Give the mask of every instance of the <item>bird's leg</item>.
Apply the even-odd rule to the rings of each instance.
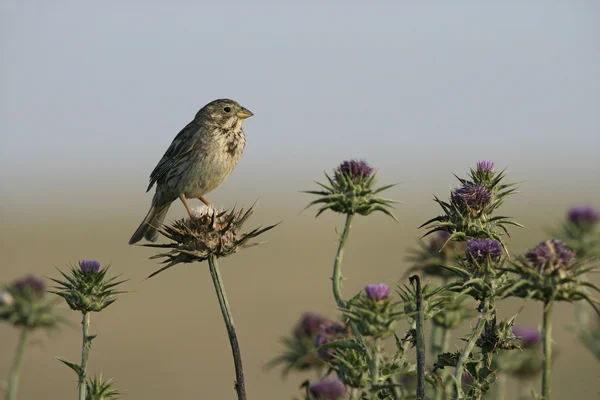
[[[201,201],[207,206],[209,207],[213,207],[211,205],[204,197],[200,196],[199,199]]]
[[[191,219],[193,217],[193,213],[188,204],[183,194],[179,196],[179,197],[187,211]]]

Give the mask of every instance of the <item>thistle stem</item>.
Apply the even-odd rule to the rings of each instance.
[[[552,313],[552,304],[548,301],[544,303],[543,318],[543,358],[542,381],[542,396],[544,400],[550,400],[550,386],[551,364],[551,333],[552,325],[551,321]]]
[[[378,388],[379,382],[381,344],[381,338],[374,338],[374,348],[372,356],[370,368],[371,380],[371,394],[370,398],[376,400],[380,397],[378,396],[379,390]]]
[[[87,385],[86,387],[87,369],[88,359],[91,346],[91,342],[94,337],[89,335],[90,319],[90,314],[85,311],[82,315],[82,353],[79,377],[78,382],[79,396],[79,400],[86,400],[86,393]]]
[[[28,339],[29,333],[28,328],[24,327],[21,331],[14,359],[11,367],[10,372],[6,394],[6,400],[15,400],[17,395],[20,373],[22,362],[23,357]]]
[[[491,314],[493,307],[490,306],[487,300],[484,300],[481,308],[483,313],[480,317],[476,326],[472,332],[458,360],[455,372],[455,377],[456,389],[454,393],[454,398],[455,400],[459,399],[462,394],[462,375],[464,371],[464,366],[472,351],[485,326],[487,320]]]
[[[346,214],[346,219],[343,233],[342,233],[339,244],[333,267],[332,286],[335,301],[339,307],[345,307],[345,302],[342,297],[340,285],[341,285],[341,264],[343,256],[344,247],[348,238],[351,227],[351,224],[354,214]]]
[[[233,356],[235,368],[236,380],[234,385],[237,395],[238,400],[247,400],[243,371],[241,354],[231,311],[226,295],[224,285],[219,270],[218,264],[215,256],[211,255],[208,259],[209,267],[216,292],[228,334]]]
[[[425,350],[424,327],[424,318],[423,299],[420,278],[417,274],[409,278],[410,282],[415,282],[416,288],[416,306],[417,312],[416,321],[416,341],[417,363],[417,387],[416,400],[425,400],[425,394],[424,377],[425,369]]]

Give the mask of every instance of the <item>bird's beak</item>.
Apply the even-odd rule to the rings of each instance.
[[[242,109],[236,114],[238,118],[243,119],[249,118],[249,117],[253,116],[253,113],[247,109],[242,107]]]

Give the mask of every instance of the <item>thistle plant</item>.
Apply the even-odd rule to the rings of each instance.
[[[48,299],[46,295],[46,284],[42,279],[34,275],[28,276],[18,279],[0,289],[0,320],[7,322],[20,330],[19,340],[9,374],[6,390],[6,400],[16,400],[22,362],[29,339],[34,331],[52,329],[57,327],[64,319],[56,313],[56,302]]]
[[[550,400],[551,359],[552,355],[551,339],[552,323],[552,310],[554,302],[559,301],[573,302],[582,300],[586,301],[600,314],[597,301],[591,297],[586,288],[600,293],[600,288],[583,278],[585,273],[594,269],[593,267],[586,267],[576,260],[575,253],[561,241],[557,239],[552,239],[540,243],[513,262],[505,270],[517,275],[519,279],[514,282],[508,293],[512,296],[528,299],[533,299],[543,303],[543,351],[542,396],[545,400]]]
[[[600,212],[591,205],[579,205],[571,208],[568,212],[560,230],[555,231],[554,235],[565,243],[568,247],[574,251],[577,258],[581,262],[585,264],[592,264],[597,263],[600,256]],[[589,319],[588,311],[583,302],[575,302],[576,330],[580,339],[585,346],[600,360],[600,320],[596,318]],[[581,275],[581,279],[585,279],[585,275]],[[581,290],[585,291],[585,287]]]
[[[326,174],[325,175],[329,185],[314,181],[324,190],[308,191],[304,192],[319,196],[317,200],[312,201],[307,207],[319,204],[320,208],[317,213],[317,218],[323,211],[329,210],[346,215],[346,219],[344,229],[339,241],[339,244],[334,263],[332,279],[333,292],[336,303],[339,307],[345,307],[345,301],[342,296],[340,286],[342,277],[341,266],[344,248],[348,239],[354,214],[365,216],[377,211],[382,212],[397,221],[390,209],[395,201],[376,196],[380,193],[394,186],[393,184],[375,188],[376,180],[376,174],[371,166],[365,160],[349,160],[341,163],[333,172],[333,178]]]
[[[243,400],[247,399],[241,354],[232,315],[217,261],[217,259],[228,256],[246,248],[260,244],[249,241],[277,226],[273,225],[263,228],[257,228],[248,232],[242,232],[242,227],[253,213],[256,207],[256,203],[247,210],[218,211],[211,207],[200,207],[188,218],[176,221],[169,225],[163,225],[157,228],[158,232],[170,240],[170,243],[160,244],[145,244],[144,246],[156,248],[169,249],[169,251],[157,254],[151,259],[162,259],[166,265],[150,275],[150,278],[178,264],[207,261],[227,331],[233,355],[236,379],[234,385],[238,400]]]
[[[447,241],[464,241],[471,238],[486,238],[498,241],[507,253],[506,246],[502,238],[503,234],[508,234],[507,226],[512,225],[522,227],[520,224],[505,216],[494,216],[495,211],[504,203],[506,197],[516,192],[515,183],[504,183],[505,171],[495,172],[495,164],[491,161],[485,160],[477,162],[477,167],[470,170],[469,178],[458,178],[460,186],[452,191],[449,201],[443,201],[434,195],[434,201],[442,207],[443,214],[429,220],[420,226],[428,230],[425,236],[442,230],[450,234]]]
[[[71,267],[69,273],[59,271],[64,280],[49,278],[57,284],[51,292],[63,298],[72,310],[79,311],[82,316],[82,348],[80,365],[70,362],[63,358],[57,358],[74,371],[78,377],[78,399],[81,400],[101,398],[88,393],[88,362],[92,341],[98,335],[90,333],[91,312],[100,312],[116,301],[118,295],[126,292],[117,290],[117,286],[126,281],[119,281],[118,276],[107,278],[106,275],[110,267],[106,266],[102,268],[100,262],[93,260],[83,260],[78,262],[78,267]],[[103,392],[111,392],[112,381],[99,384],[91,384],[91,388],[104,387]],[[114,392],[113,399],[118,392]]]

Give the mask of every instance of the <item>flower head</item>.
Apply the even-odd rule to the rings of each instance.
[[[344,162],[334,169],[333,178],[326,174],[328,184],[316,182],[323,190],[313,190],[304,192],[319,196],[319,198],[309,203],[308,207],[319,204],[320,208],[316,216],[327,210],[349,215],[368,215],[375,211],[380,211],[391,217],[396,219],[389,209],[395,201],[376,196],[381,192],[393,186],[389,185],[377,188],[373,188],[376,182],[374,169],[366,161],[351,160]]]
[[[300,319],[293,331],[296,338],[305,337],[312,337],[316,335],[320,331],[321,327],[330,323],[329,319],[322,315],[314,312],[305,312]]]
[[[242,227],[255,210],[256,203],[246,211],[244,209],[227,211],[218,211],[211,207],[204,207],[196,210],[193,217],[179,220],[169,225],[162,225],[157,231],[170,240],[172,243],[160,244],[144,244],[148,247],[172,249],[168,252],[160,253],[150,258],[163,258],[166,265],[149,276],[149,278],[179,263],[201,262],[212,256],[219,258],[233,254],[242,249],[254,246],[261,243],[249,243],[250,240],[277,226],[273,225],[263,228],[257,228],[249,232],[241,232]]]
[[[541,339],[541,335],[537,328],[518,326],[512,326],[512,332],[516,337],[520,338],[522,346],[526,348],[531,348],[540,343]]]
[[[365,292],[368,298],[375,300],[380,300],[384,299],[388,297],[390,292],[390,287],[386,284],[381,283],[377,284],[370,284],[365,287]]]
[[[18,279],[0,289],[0,319],[8,322],[15,326],[24,327],[30,329],[55,327],[62,321],[55,308],[55,302],[48,299],[46,295],[46,284],[42,279],[32,274]]]
[[[319,382],[314,384],[310,385],[309,389],[312,395],[314,395],[317,399],[330,400],[337,400],[341,397],[345,395],[346,389],[342,381],[336,376],[322,378]]]
[[[340,176],[337,174],[342,174],[348,177],[354,181],[361,179],[365,179],[370,178],[374,170],[365,160],[348,160],[350,161],[345,161],[339,166],[335,172],[334,176]]]
[[[532,264],[532,266],[542,273],[545,271],[549,273],[569,266],[574,260],[574,252],[567,247],[564,243],[557,239],[552,239],[540,243],[534,248],[528,251],[525,255],[526,259]]]
[[[64,280],[51,278],[57,285],[52,293],[61,297],[65,300],[72,310],[82,311],[82,313],[93,312],[98,312],[109,306],[117,299],[118,295],[125,292],[116,290],[116,287],[126,280],[117,281],[117,277],[105,278],[110,266],[100,268],[100,262],[92,260],[84,260],[79,262],[79,268],[73,267],[70,268],[69,274],[59,270]]]
[[[495,165],[493,161],[487,160],[482,160],[477,162],[477,171],[482,172],[494,172],[495,168]]]
[[[470,260],[483,261],[489,258],[490,259],[495,260],[499,259],[502,254],[502,249],[501,245],[498,241],[491,239],[472,239],[466,242],[466,252],[467,256]]]
[[[85,272],[89,272],[91,271],[95,273],[99,271],[100,267],[100,262],[99,262],[95,260],[82,260],[78,263],[81,270],[81,271]]]
[[[484,185],[467,183],[452,191],[451,198],[453,203],[457,205],[460,210],[465,211],[469,210],[476,211],[480,211],[488,205],[491,199],[491,195],[487,188]]]
[[[600,212],[595,209],[590,205],[580,205],[571,208],[568,212],[568,219],[572,222],[577,225],[582,225],[587,224],[592,225],[597,223],[600,219]]]
[[[42,279],[32,274],[30,274],[25,277],[15,280],[12,285],[19,291],[23,292],[28,290],[35,294],[35,295],[39,297],[45,292],[46,286]]]

